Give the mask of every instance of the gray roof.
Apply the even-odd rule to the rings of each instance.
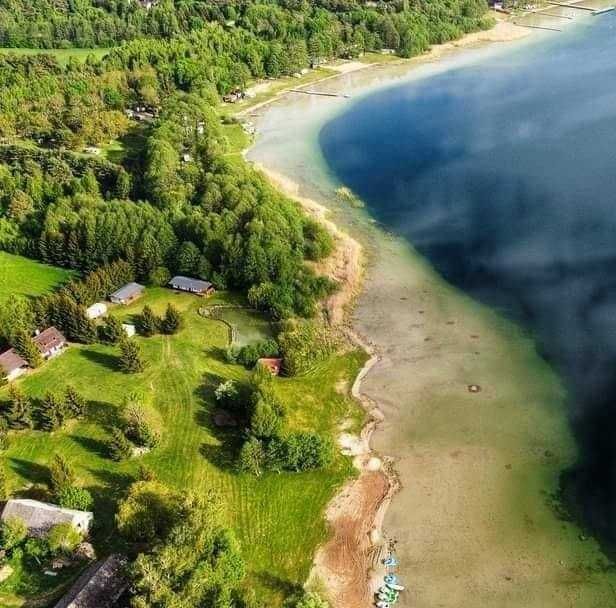
[[[175,276],[169,281],[169,285],[175,288],[198,292],[199,293],[204,292],[213,287],[212,283],[205,281],[183,276]]]
[[[60,599],[54,608],[111,608],[126,589],[128,584],[124,570],[127,560],[122,555],[114,554],[90,566],[76,581],[67,593]]]
[[[110,299],[115,299],[122,300],[129,299],[134,296],[140,294],[145,288],[144,286],[134,282],[129,283],[116,291],[109,296]]]
[[[27,366],[27,362],[12,348],[0,354],[0,368],[4,369],[4,373],[9,374],[14,371],[21,368]]]
[[[89,512],[67,509],[51,504],[29,499],[11,499],[7,501],[0,519],[5,520],[11,518],[19,518],[25,523],[30,533],[35,534],[45,532],[56,524],[65,523],[69,523],[75,525],[86,520],[89,524],[93,516],[91,512]]]

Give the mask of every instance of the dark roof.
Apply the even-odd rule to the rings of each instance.
[[[205,281],[183,276],[175,276],[170,280],[168,284],[173,287],[181,289],[194,291],[199,293],[207,291],[213,287],[212,283]]]
[[[80,576],[67,593],[60,599],[54,608],[111,608],[127,588],[127,581],[124,571],[127,560],[123,556],[115,554],[92,565]]]
[[[66,339],[62,333],[56,328],[52,326],[46,329],[34,337],[34,341],[43,355],[51,350],[51,349],[59,347],[66,343]]]
[[[0,366],[7,375],[14,371],[22,367],[27,366],[27,362],[12,348],[0,354]]]
[[[111,299],[115,299],[122,300],[129,299],[141,293],[145,288],[144,286],[134,282],[132,282],[127,284],[113,293],[108,297]]]

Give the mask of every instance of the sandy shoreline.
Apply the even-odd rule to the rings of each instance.
[[[612,590],[588,565],[600,560],[595,542],[579,543],[579,529],[558,519],[546,497],[557,488],[557,474],[576,457],[563,413],[566,396],[558,379],[537,354],[534,343],[516,328],[446,284],[408,245],[371,227],[359,228],[376,242],[369,265],[370,293],[360,288],[363,277],[360,245],[328,218],[330,210],[304,194],[294,171],[274,170],[257,155],[268,178],[329,228],[338,244],[328,266],[320,267],[344,285],[337,300],[327,302],[327,315],[333,323],[352,322],[352,339],[368,350],[371,358],[352,389],[370,416],[359,439],[341,434],[341,448],[353,457],[360,472],[358,478],[345,485],[328,507],[326,515],[333,537],[318,551],[310,583],[326,590],[335,608],[362,608],[369,605],[383,537],[382,526],[397,540],[402,573],[411,589],[400,598],[399,606],[457,608],[472,599],[471,606],[530,608],[608,605]],[[371,72],[386,76],[379,83],[461,49],[523,38],[531,31],[502,21],[490,32],[482,32],[432,50],[427,56],[374,67],[334,78],[358,78]],[[291,125],[312,102],[294,98],[289,110]],[[481,385],[480,394],[469,393],[469,384]],[[278,124],[270,143],[278,149]],[[396,455],[394,464],[386,455]]]

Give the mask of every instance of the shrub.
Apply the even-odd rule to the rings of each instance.
[[[3,549],[8,551],[18,546],[26,539],[27,533],[27,527],[24,521],[18,517],[12,517],[2,521],[0,528],[0,540]]]
[[[282,425],[282,420],[280,415],[271,404],[261,399],[257,403],[251,417],[251,433],[256,437],[262,439],[269,439],[275,436],[280,432]]]
[[[228,351],[227,357],[249,369],[253,368],[259,359],[265,357],[277,357],[279,354],[279,348],[277,343],[274,339],[269,339],[246,345],[240,348],[235,347],[236,351]]]
[[[260,476],[266,462],[266,453],[262,442],[255,437],[252,437],[244,443],[240,451],[238,462],[239,470],[250,473],[256,476]]]
[[[72,486],[74,487],[63,487],[54,497],[59,505],[64,508],[86,511],[91,511],[93,504],[93,499],[91,493],[86,489]]]
[[[285,468],[296,471],[304,471],[324,468],[331,463],[333,456],[333,447],[330,440],[321,436],[317,433],[303,432],[298,432],[289,435],[285,440],[285,453],[284,460]]]
[[[284,362],[284,368],[286,373],[293,376],[305,373],[311,369],[320,361],[332,354],[338,345],[338,340],[331,330],[314,321],[291,321],[286,324],[285,330],[278,336],[278,341]]]
[[[138,542],[149,542],[162,541],[179,518],[180,496],[159,482],[155,481],[137,481],[131,485],[125,499],[120,502],[116,516],[116,523],[121,534],[131,541]]]
[[[235,381],[231,380],[228,380],[219,384],[215,391],[215,398],[217,402],[221,407],[232,410],[237,410],[240,399],[240,391]]]
[[[43,561],[48,558],[50,551],[48,541],[44,538],[29,538],[24,545],[24,554],[29,561],[33,561],[40,566]]]
[[[47,542],[51,553],[55,555],[60,554],[70,555],[82,540],[82,535],[71,523],[61,523],[53,526],[49,531],[47,535]]]

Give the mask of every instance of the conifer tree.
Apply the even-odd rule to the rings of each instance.
[[[47,392],[41,404],[40,413],[41,425],[44,430],[51,432],[60,428],[64,423],[66,418],[66,414],[63,401],[51,392]]]
[[[9,390],[9,399],[10,399],[6,413],[6,419],[10,428],[15,429],[32,428],[32,403],[29,397],[19,388],[15,385],[12,385]]]
[[[27,362],[30,367],[35,368],[39,367],[43,362],[43,358],[39,349],[33,339],[27,332],[22,330],[22,331],[17,332],[14,338],[14,348],[23,359]]]
[[[54,496],[58,494],[64,489],[75,486],[76,477],[74,469],[66,459],[59,454],[56,454],[52,463],[50,466],[50,488]]]
[[[180,328],[181,324],[181,317],[179,311],[170,303],[167,307],[164,318],[162,319],[161,326],[162,331],[167,334],[173,334],[177,332]]]
[[[126,437],[120,428],[114,427],[111,432],[111,439],[109,443],[109,454],[112,459],[116,461],[121,461],[129,458],[132,454],[133,447],[130,441]]]
[[[67,414],[76,418],[80,418],[84,415],[87,403],[85,398],[79,393],[78,393],[74,387],[68,386],[65,391],[64,398],[64,407]]]
[[[151,336],[157,333],[160,329],[161,321],[153,312],[147,304],[143,309],[138,321],[138,328],[140,333],[145,336]]]
[[[121,370],[127,373],[137,373],[142,372],[145,368],[145,362],[143,359],[140,345],[134,340],[126,338],[120,342],[120,352],[121,350],[119,365]]]
[[[107,316],[105,320],[104,324],[99,327],[99,337],[104,342],[115,344],[121,340],[126,335],[121,321],[116,317]]]

